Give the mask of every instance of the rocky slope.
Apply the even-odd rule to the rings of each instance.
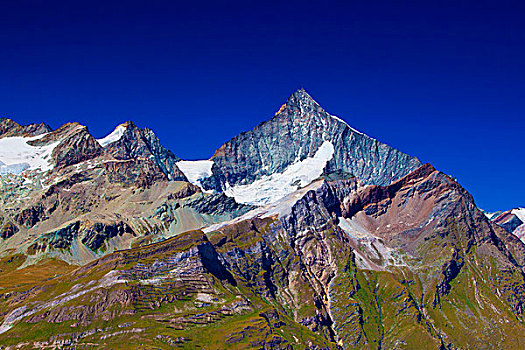
[[[272,119],[229,141],[206,161],[182,161],[163,147],[152,132],[127,122],[103,139],[94,139],[85,127],[75,123],[34,135],[27,131],[0,138],[0,144],[26,144],[23,152],[43,158],[25,169],[2,176],[0,222],[0,349],[59,348],[164,349],[178,348],[233,349],[436,349],[521,348],[525,342],[523,313],[525,302],[525,245],[515,234],[522,226],[521,211],[512,211],[489,218],[475,206],[472,196],[452,178],[421,162],[352,129],[346,123],[326,113],[304,90],[297,91]],[[0,160],[12,167],[10,152],[0,150]]]
[[[162,173],[166,176],[168,180],[176,180],[185,181],[186,179],[182,172],[177,168],[176,163],[181,160],[170,151],[163,147],[156,135],[149,129],[140,129],[132,122],[128,122],[118,126],[116,130],[120,137],[114,141],[106,139],[104,143],[106,152],[118,160],[145,159],[152,160]]]

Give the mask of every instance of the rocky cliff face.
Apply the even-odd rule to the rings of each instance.
[[[152,160],[156,165],[169,180],[187,180],[182,173],[176,166],[176,162],[180,161],[180,158],[176,157],[173,153],[161,145],[160,141],[150,129],[140,129],[131,121],[121,125],[124,131],[118,140],[108,144],[105,149],[107,153],[118,160],[127,160],[140,158]]]
[[[353,129],[340,119],[329,114],[302,89],[293,94],[272,119],[257,126],[253,130],[242,133],[226,143],[217,150],[211,159],[215,162],[213,168],[214,178],[206,180],[207,186],[224,190],[227,182],[231,186],[249,184],[262,177],[282,172],[293,163],[312,157],[326,140],[332,144],[335,153],[326,166],[328,171],[341,170],[355,175],[365,183],[383,185],[388,184],[407,174],[421,165],[418,160]]]
[[[525,300],[522,286],[525,281],[523,274],[525,246],[510,234],[489,222],[475,206],[470,195],[450,178],[427,165],[388,186],[361,186],[355,179],[325,182],[308,192],[292,206],[289,213],[274,221],[254,218],[219,229],[220,233],[210,232],[217,247],[236,274],[262,296],[275,299],[292,311],[295,320],[344,348],[373,347],[395,348],[401,344],[408,348],[435,347],[460,348],[464,343],[474,344],[474,333],[487,328],[505,338],[505,331],[494,325],[477,319],[473,326],[468,320],[475,314],[498,318],[501,322],[522,317],[522,305]],[[464,297],[476,299],[476,303],[454,312],[454,322],[449,311]],[[509,318],[492,312],[500,302],[506,303],[505,309],[514,315]],[[511,326],[521,330],[521,320]],[[453,323],[454,331],[446,329]],[[491,265],[496,266],[496,274]]]
[[[86,127],[76,123],[71,123],[63,126],[55,131],[50,133],[43,137],[42,142],[50,140],[54,138],[60,139],[60,143],[53,151],[52,155],[55,168],[65,167],[77,164],[84,161],[92,159],[101,154],[102,154],[103,150],[99,144],[89,133]]]

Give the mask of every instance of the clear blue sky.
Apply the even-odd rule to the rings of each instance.
[[[101,137],[125,120],[134,120],[139,126],[152,128],[168,148],[183,159],[208,158],[224,141],[270,117],[294,90],[302,86],[329,112],[342,118],[355,128],[412,155],[455,177],[473,194],[478,205],[489,210],[525,206],[524,166],[525,106],[525,9],[522,1],[351,1],[341,2],[319,1],[315,5],[306,1],[222,2],[184,1],[33,1],[18,0],[0,2],[0,115],[10,117],[21,123],[44,121],[55,128],[68,121],[79,121],[88,126],[94,136]]]

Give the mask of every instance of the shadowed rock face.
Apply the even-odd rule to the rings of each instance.
[[[253,206],[245,205],[237,203],[233,198],[225,196],[223,193],[206,196],[202,196],[185,204],[185,206],[193,208],[201,213],[213,215],[223,215],[234,212],[239,214],[243,214],[254,208]]]
[[[0,229],[0,237],[5,240],[16,234],[19,230],[19,229],[8,220],[4,219],[3,222],[1,220]]]
[[[175,156],[172,152],[163,147],[155,134],[149,129],[140,129],[133,122],[128,122],[122,125],[126,128],[121,138],[117,141],[112,143],[106,147],[106,152],[118,160],[127,160],[140,158],[151,159],[162,172],[170,180],[176,180],[185,181],[186,179],[183,173],[177,167],[175,163],[181,159]]]
[[[125,234],[130,234],[135,235],[135,234],[131,227],[127,224],[123,222],[119,222],[110,225],[101,223],[94,223],[92,227],[86,230],[82,239],[82,243],[83,243],[92,250],[95,251],[101,247],[102,247],[105,242],[110,239],[117,236],[121,236]]]
[[[93,251],[96,251],[105,245],[106,242],[115,237],[122,236],[126,234],[135,235],[135,233],[129,225],[122,221],[113,223],[94,223],[77,221],[55,231],[44,234],[41,241],[42,245],[48,245],[51,247],[59,249],[67,249],[71,247],[78,238],[81,243]]]
[[[32,227],[39,222],[48,218],[46,211],[46,208],[42,205],[36,205],[29,208],[24,209],[18,213],[14,216],[14,220],[19,224],[24,226],[28,228]]]
[[[366,184],[386,185],[398,179],[420,166],[419,160],[354,130],[341,120],[332,116],[325,111],[302,89],[293,94],[273,118],[256,126],[253,130],[242,133],[220,147],[211,158],[214,162],[213,171],[216,177],[205,181],[206,186],[225,189],[225,183],[233,184],[248,184],[263,176],[281,172],[294,162],[313,156],[325,140],[331,142],[335,151],[334,155],[327,165],[327,171],[340,170],[355,175]]]
[[[80,127],[74,126],[71,131],[54,150],[52,155],[56,168],[64,167],[80,163],[80,162],[91,159],[103,153],[103,148],[98,143],[89,133],[86,127]]]

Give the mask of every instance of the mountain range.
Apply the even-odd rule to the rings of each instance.
[[[46,123],[22,125],[4,117],[0,122],[0,349],[169,349],[173,348],[196,349],[517,349],[525,347],[525,208],[489,214],[477,207],[472,196],[456,180],[417,159],[356,130],[341,119],[328,113],[302,89],[292,94],[273,117],[224,143],[209,160],[182,160],[163,146],[153,131],[126,121],[101,140],[93,137],[86,126],[70,122],[53,131]]]

